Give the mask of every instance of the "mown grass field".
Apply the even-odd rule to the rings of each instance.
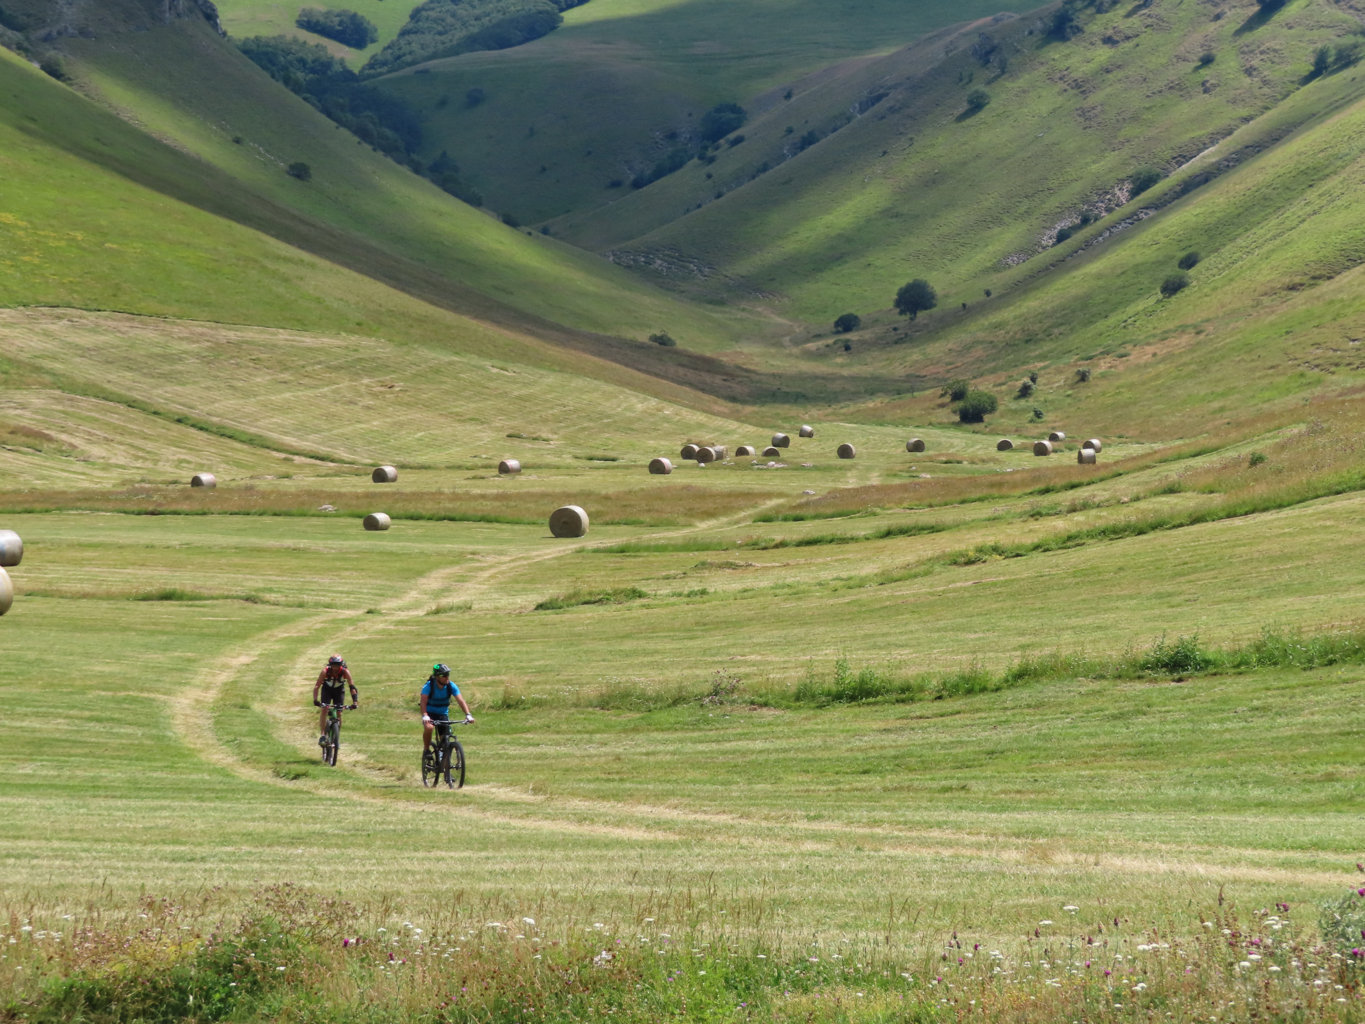
[[[829,424],[785,460],[742,460],[650,478],[630,428],[600,426],[626,456],[612,464],[560,452],[515,480],[463,462],[401,470],[396,485],[368,481],[371,437],[310,439],[357,462],[281,456],[264,443],[225,436],[219,489],[192,493],[182,473],[146,473],[120,490],[118,461],[184,459],[183,426],[124,407],[114,428],[133,452],[107,447],[76,473],[87,419],[36,418],[40,392],[8,410],[52,436],[36,449],[6,439],[12,485],[0,493],[0,526],[25,538],[13,610],[0,621],[5,897],[4,1012],[23,1020],[159,996],[162,1007],[238,978],[219,1015],[336,1019],[586,1020],[613,1006],[627,1019],[989,1019],[1194,1017],[1358,1020],[1360,992],[1349,957],[1319,937],[1320,909],[1358,886],[1362,664],[1358,413],[1353,402],[1317,405],[1308,421],[1225,442],[1171,448],[1115,443],[1097,468],[1003,452],[973,431],[924,430],[941,452],[908,455],[899,430],[864,427],[857,461],[833,460]],[[471,765],[463,791],[421,788],[415,691],[435,659],[451,662],[479,720],[461,732]],[[347,716],[339,768],[319,764],[310,682],[331,651],[347,656],[362,690],[362,710]],[[554,504],[577,498],[595,519],[583,540],[552,539],[543,521]],[[307,415],[265,416],[288,405],[269,396],[242,420],[261,436],[292,438]],[[75,376],[84,352],[29,340],[20,360]],[[396,515],[388,533],[363,532],[357,515],[384,506]],[[733,446],[757,428],[708,421]],[[173,407],[174,377],[148,394]]]

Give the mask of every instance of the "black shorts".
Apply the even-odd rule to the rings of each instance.
[[[324,685],[320,691],[320,702],[324,705],[344,705],[344,687],[339,686],[334,688]]]

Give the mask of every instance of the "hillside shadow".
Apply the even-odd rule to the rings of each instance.
[[[1273,2],[1262,5],[1232,33],[1235,38],[1255,31],[1267,25],[1284,5],[1284,0],[1275,0]]]

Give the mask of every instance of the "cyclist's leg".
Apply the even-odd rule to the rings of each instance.
[[[325,705],[319,709],[320,713],[319,724],[319,743],[324,742],[327,730],[327,709]]]

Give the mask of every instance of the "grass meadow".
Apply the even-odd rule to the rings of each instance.
[[[1365,679],[1358,402],[1320,403],[1309,420],[1184,446],[1107,445],[1099,467],[1001,452],[980,432],[924,429],[932,450],[908,455],[900,429],[860,427],[858,460],[834,460],[830,424],[781,460],[739,459],[651,478],[632,428],[609,427],[619,461],[562,446],[511,480],[476,459],[405,467],[391,486],[368,481],[374,435],[308,440],[357,461],[280,455],[257,436],[295,438],[307,415],[266,394],[258,410],[221,409],[219,488],[196,493],[176,471],[121,478],[138,456],[173,466],[203,429],[92,398],[65,423],[40,416],[41,393],[18,393],[7,414],[33,426],[6,435],[0,524],[25,538],[13,609],[0,622],[0,796],[7,826],[0,838],[0,1018],[13,1020],[626,1021],[1360,1020],[1361,831],[1360,711]],[[431,662],[451,662],[478,718],[461,732],[470,763],[464,790],[422,789],[415,694]],[[332,651],[346,655],[362,691],[334,770],[319,763],[310,683]],[[72,375],[85,357],[76,334],[63,349],[30,342],[21,365]],[[551,538],[544,516],[575,497],[594,518],[586,538]],[[389,532],[365,533],[358,516],[381,505],[395,516]],[[757,426],[691,421],[737,444]],[[81,457],[105,421],[123,441]],[[151,396],[174,410],[174,373]]]

